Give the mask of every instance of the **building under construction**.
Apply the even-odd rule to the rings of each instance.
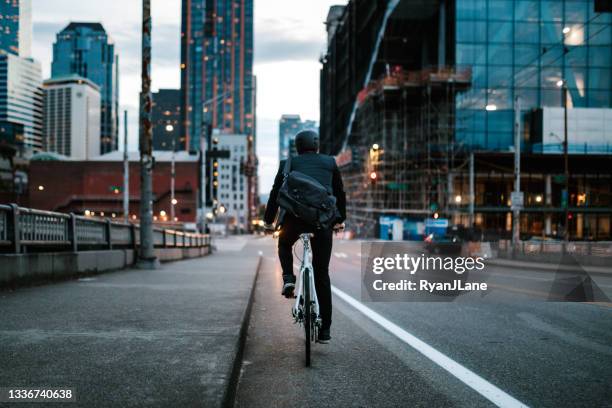
[[[327,20],[328,50],[322,58],[320,135],[322,151],[336,156],[345,183],[349,228],[364,237],[378,236],[381,221],[386,215],[404,220],[404,235],[423,235],[425,219],[448,220],[449,224],[475,226],[498,237],[511,235],[512,221],[510,197],[513,190],[513,161],[514,107],[504,102],[519,85],[514,77],[508,89],[483,89],[492,85],[491,78],[505,68],[492,66],[483,85],[482,66],[465,63],[465,52],[457,42],[462,30],[479,17],[470,16],[468,23],[461,21],[473,3],[460,0],[400,0],[382,1],[352,0],[345,6],[332,6]],[[571,135],[567,164],[572,168],[568,193],[564,192],[564,162],[562,154],[541,147],[549,132],[541,118],[548,111],[546,97],[559,94],[559,90],[548,90],[542,85],[537,102],[520,110],[520,138],[523,149],[521,178],[525,198],[520,220],[521,232],[527,235],[560,235],[566,222],[570,224],[572,238],[608,239],[612,217],[612,158],[612,143],[607,146],[591,141],[573,144]],[[572,115],[602,114],[602,129],[607,128],[609,109],[587,109],[573,109]],[[609,101],[592,107],[611,108]],[[478,133],[481,126],[486,130],[484,136]],[[574,104],[580,103],[577,91]],[[492,54],[487,47],[482,54]]]

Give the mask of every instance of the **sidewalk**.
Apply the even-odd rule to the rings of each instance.
[[[572,266],[572,265],[549,263],[539,262],[531,262],[499,258],[489,258],[485,260],[487,264],[517,268],[536,269],[558,271],[567,271],[571,272],[576,270],[577,266],[585,272],[595,274],[612,274],[612,265],[609,267],[604,267],[581,265]]]
[[[29,387],[56,386],[72,387],[76,390],[77,402],[74,406],[195,406],[218,407],[231,402],[241,360],[241,352],[249,315],[253,287],[260,259],[257,251],[241,244],[236,246],[228,238],[212,256],[164,264],[161,269],[152,271],[128,270],[50,285],[25,288],[12,292],[0,292],[0,308],[3,312],[0,318],[0,384],[4,387]]]

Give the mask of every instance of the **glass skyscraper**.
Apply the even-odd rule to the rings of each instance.
[[[13,54],[29,58],[31,50],[32,23],[31,18],[31,0],[0,0],[0,50]]]
[[[15,142],[21,156],[27,156],[42,149],[42,127],[43,105],[42,76],[41,67],[39,63],[29,58],[24,58],[11,54],[0,54],[0,123],[9,123],[23,129],[23,133],[16,135]]]
[[[253,66],[253,0],[182,0],[181,59],[181,101],[183,105],[183,117],[181,141],[187,150],[198,150],[203,120],[225,133],[243,134],[254,136],[254,91]]]
[[[100,87],[101,99],[101,153],[106,153],[117,149],[118,143],[118,58],[115,53],[114,43],[100,23],[80,22],[72,22],[57,34],[56,41],[53,45],[52,77],[54,78],[77,74],[90,80]]]
[[[612,108],[612,13],[595,13],[593,0],[456,0],[456,62],[458,66],[470,66],[472,70],[472,88],[457,97],[456,141],[472,149],[507,150],[513,145],[513,110],[515,97],[519,95],[522,113],[534,108],[563,106],[563,91],[560,86],[565,80],[568,90],[568,107]]]
[[[318,131],[318,127],[316,121],[308,120],[302,121],[300,115],[283,114],[279,122],[279,161],[282,160],[287,159],[289,154],[296,155],[295,148],[294,138],[296,134],[302,130],[307,130],[309,129]]]

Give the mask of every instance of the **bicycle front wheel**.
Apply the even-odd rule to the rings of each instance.
[[[306,367],[310,367],[311,351],[311,322],[312,318],[311,311],[311,292],[309,275],[310,271],[306,269],[303,274],[304,280],[303,284],[304,292],[304,299],[303,306],[304,314],[304,319],[303,323],[305,332],[305,363]]]

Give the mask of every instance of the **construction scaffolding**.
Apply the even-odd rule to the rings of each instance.
[[[455,113],[455,95],[469,88],[471,83],[471,73],[470,69],[436,68],[405,72],[400,66],[388,67],[383,77],[371,83],[358,94],[358,107],[354,127],[349,139],[351,159],[348,163],[340,163],[348,197],[348,210],[349,222],[360,236],[374,236],[380,215],[390,214],[423,218],[448,208],[453,183],[452,176],[453,169],[463,164],[454,162],[461,154],[462,148],[454,143]]]

